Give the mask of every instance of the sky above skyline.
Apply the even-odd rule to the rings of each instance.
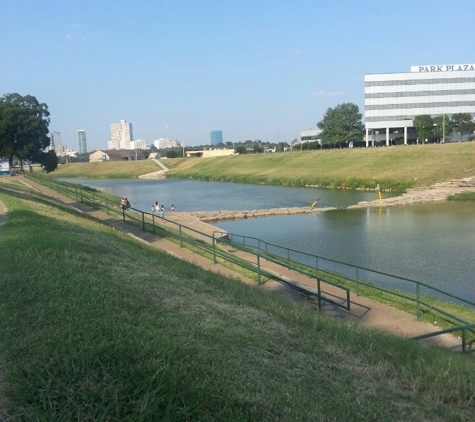
[[[439,0],[299,1],[225,1],[131,1],[3,0],[0,15],[0,95],[15,93],[30,95],[47,104],[50,112],[50,132],[61,131],[62,144],[77,150],[76,130],[86,130],[88,149],[106,148],[110,135],[110,124],[125,119],[133,125],[134,139],[145,139],[149,143],[158,138],[179,139],[187,146],[209,144],[211,130],[223,130],[223,141],[239,142],[254,138],[269,142],[290,141],[299,137],[302,130],[314,129],[329,107],[348,102],[356,103],[364,116],[364,75],[370,73],[388,73],[409,72],[412,65],[475,63],[475,0],[455,0],[448,2]]]

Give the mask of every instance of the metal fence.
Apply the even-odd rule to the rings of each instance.
[[[467,350],[467,343],[471,348],[472,342],[467,341],[467,333],[475,334],[475,325],[430,303],[430,297],[461,304],[469,309],[475,309],[475,303],[442,290],[421,282],[315,255],[266,242],[261,239],[218,231],[213,232],[212,236],[172,220],[130,207],[124,209],[117,200],[107,198],[87,188],[66,182],[59,182],[51,178],[28,172],[25,176],[79,202],[86,203],[94,207],[104,209],[108,215],[114,214],[123,220],[135,225],[142,230],[173,239],[182,247],[185,243],[210,255],[215,263],[220,259],[238,265],[255,273],[259,285],[263,278],[275,280],[301,292],[317,298],[319,310],[322,306],[322,300],[350,311],[350,297],[352,288],[357,295],[364,294],[363,289],[382,292],[388,295],[402,298],[414,304],[416,317],[421,317],[421,306],[453,322],[455,327],[433,333],[429,336],[439,335],[448,332],[461,331],[463,350]],[[316,292],[298,286],[282,277],[262,268],[261,263],[262,258],[315,279],[317,288]],[[323,295],[321,283],[325,283],[341,289],[345,297],[344,304]],[[219,244],[233,247],[247,254],[247,258],[240,258],[220,247]],[[171,229],[157,223],[160,218],[175,227]],[[418,336],[415,341],[428,336]]]

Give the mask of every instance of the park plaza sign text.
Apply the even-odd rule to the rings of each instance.
[[[475,71],[475,64],[456,64],[454,65],[442,65],[420,66],[411,66],[411,72],[423,73],[434,72],[439,72],[462,71]]]

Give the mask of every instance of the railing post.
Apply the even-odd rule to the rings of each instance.
[[[213,261],[216,265],[217,262],[216,255],[216,240],[214,230],[213,233],[212,241],[213,249]]]
[[[92,200],[93,208],[95,204],[95,200],[94,193],[92,193]]]
[[[359,267],[356,267],[356,295],[359,296],[360,281],[359,274]]]
[[[261,285],[261,278],[260,261],[260,256],[258,253],[257,257],[257,261],[258,275],[258,285]]]
[[[182,232],[182,226],[180,223],[179,228],[179,233],[180,245],[181,249],[183,247]]]
[[[153,232],[154,236],[156,234],[155,221],[154,216],[155,218],[153,211],[152,214],[152,218]]]
[[[420,284],[418,283],[416,283],[416,314],[417,318],[420,318]]]
[[[145,214],[146,213],[142,212],[142,231],[145,232]]]
[[[106,199],[106,212],[108,216],[109,214],[109,205],[107,197]]]
[[[467,337],[466,339],[467,334],[466,331],[467,331],[464,327],[462,330],[462,351],[465,352],[467,348]]]
[[[317,283],[318,305],[318,309],[320,310],[322,306],[321,293],[321,283],[319,278],[317,278]]]
[[[123,216],[123,220],[125,223],[125,207],[122,207]]]

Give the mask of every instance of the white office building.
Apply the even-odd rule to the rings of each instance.
[[[382,141],[389,146],[393,140],[404,137],[404,144],[416,139],[413,123],[413,118],[418,115],[443,116],[450,116],[455,113],[469,113],[475,117],[475,64],[411,66],[411,71],[405,73],[365,74],[365,134],[366,146],[374,145],[377,141]],[[452,134],[446,134],[447,138]]]
[[[154,146],[158,149],[168,149],[172,148],[172,141],[168,139],[162,138],[160,138],[153,141]]]
[[[134,140],[136,141],[131,141],[130,144],[131,149],[142,149],[144,150],[148,148],[147,143],[145,140]]]
[[[132,124],[125,121],[127,120],[121,120],[120,123],[114,123],[110,125],[110,140],[108,143],[108,149],[131,149],[131,141],[133,141],[133,137]]]

